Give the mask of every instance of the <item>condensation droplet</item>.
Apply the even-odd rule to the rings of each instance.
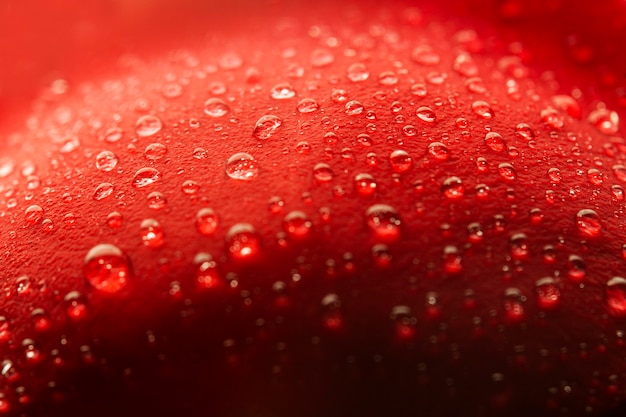
[[[348,67],[347,72],[347,76],[350,81],[355,82],[362,82],[367,80],[370,76],[370,72],[368,68],[364,64],[360,63],[354,63]]]
[[[277,130],[282,124],[282,120],[278,116],[272,115],[263,115],[256,123],[253,132],[253,137],[259,140],[266,140],[275,134]]]
[[[606,303],[612,315],[616,317],[622,317],[626,316],[626,278],[615,276],[608,281],[605,288]]]
[[[219,222],[218,217],[214,210],[210,208],[203,208],[197,211],[195,225],[196,223],[196,228],[200,234],[207,236],[213,235],[218,227]]]
[[[145,167],[138,170],[134,175],[132,185],[136,188],[143,188],[149,186],[153,184],[161,179],[161,174],[157,169],[150,167]]]
[[[151,160],[158,160],[162,158],[166,155],[167,151],[167,147],[160,143],[152,143],[147,145],[144,151],[144,155],[146,159]]]
[[[232,259],[238,261],[245,261],[255,259],[260,254],[261,246],[260,239],[254,227],[247,223],[238,223],[231,227],[227,233],[225,238],[228,252]]]
[[[166,207],[167,204],[167,200],[165,196],[161,193],[157,191],[155,191],[150,193],[147,197],[148,205],[148,207],[154,210],[161,210]]]
[[[484,101],[479,100],[473,102],[471,106],[473,113],[484,119],[490,119],[494,117],[494,111],[488,103]]]
[[[459,177],[453,176],[445,179],[442,184],[441,190],[445,198],[449,200],[458,200],[463,198],[465,190],[462,180]]]
[[[226,161],[226,172],[229,177],[236,180],[250,181],[257,177],[259,170],[257,161],[249,154],[241,152],[233,155]]]
[[[137,121],[135,126],[136,132],[139,137],[147,137],[152,136],[159,132],[162,128],[162,124],[161,120],[157,117],[152,115],[145,115],[140,117]]]
[[[410,170],[413,164],[411,156],[404,150],[393,150],[389,157],[389,161],[393,170],[398,173],[402,173],[406,172]]]
[[[295,209],[286,215],[283,220],[283,228],[289,237],[299,240],[301,239],[305,239],[311,235],[313,224],[309,217],[303,212]]]
[[[499,133],[495,132],[488,132],[485,136],[484,141],[487,147],[493,151],[501,153],[507,151],[507,145],[503,137]]]
[[[373,176],[367,173],[358,173],[354,178],[354,187],[358,194],[362,196],[370,196],[375,193],[377,188],[377,184]]]
[[[105,150],[99,153],[96,157],[96,168],[103,172],[109,172],[113,170],[117,166],[118,162],[118,158],[113,152]]]
[[[128,258],[118,247],[111,244],[99,244],[90,249],[85,258],[83,268],[84,275],[91,286],[100,291],[107,293],[115,293],[119,291],[126,285],[131,273],[130,264]]]
[[[515,169],[512,164],[508,163],[500,163],[498,166],[498,172],[501,178],[508,182],[515,181],[517,178],[517,173]]]
[[[371,206],[366,210],[365,215],[366,224],[376,237],[386,241],[393,241],[399,239],[401,232],[401,221],[397,212],[393,207],[386,204],[376,204]]]
[[[140,229],[140,234],[143,244],[148,247],[152,248],[156,248],[162,246],[165,242],[165,238],[163,228],[157,220],[153,219],[146,219],[141,222]]]
[[[334,176],[334,172],[328,164],[323,163],[319,163],[314,166],[313,171],[313,175],[315,179],[319,182],[323,183],[332,181]]]
[[[526,297],[522,294],[520,290],[516,288],[508,288],[504,294],[504,308],[507,319],[512,322],[516,323],[524,320],[525,316],[525,309],[524,304],[526,301]]]
[[[599,131],[605,134],[609,135],[613,135],[618,133],[619,129],[619,116],[617,112],[613,111],[604,108],[600,108],[595,110],[590,113],[587,120],[591,124]]]
[[[43,218],[44,212],[41,206],[37,205],[31,205],[24,211],[25,219],[29,224],[33,225],[41,222]]]
[[[229,113],[230,108],[222,99],[218,98],[210,98],[204,102],[204,113],[209,116],[216,118],[222,117]]]
[[[98,185],[94,191],[93,196],[93,200],[98,201],[103,200],[113,194],[114,188],[113,184],[106,182]]]
[[[528,258],[530,254],[529,240],[527,235],[524,233],[515,233],[510,237],[509,242],[509,251],[513,259],[520,260],[524,260]]]
[[[281,100],[292,98],[296,95],[294,88],[288,83],[280,83],[272,87],[270,94],[271,98]]]
[[[424,122],[431,124],[435,122],[436,120],[436,116],[435,112],[429,107],[424,106],[417,108],[416,113],[417,117]]]
[[[561,293],[555,279],[551,277],[543,277],[535,282],[535,286],[537,297],[537,302],[540,308],[544,310],[552,310],[558,307],[561,299]]]
[[[600,234],[602,227],[600,217],[594,210],[588,209],[584,209],[579,211],[576,215],[576,224],[579,230],[584,236],[591,237],[596,237]]]
[[[296,107],[299,113],[305,114],[307,113],[311,113],[316,111],[319,109],[319,105],[314,99],[310,98],[305,98],[301,100],[300,100]]]

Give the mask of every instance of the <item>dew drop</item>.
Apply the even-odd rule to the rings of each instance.
[[[319,182],[324,183],[332,181],[334,175],[333,171],[329,165],[324,163],[319,163],[314,166],[313,171],[313,175],[315,179]]]
[[[606,285],[605,291],[606,303],[612,315],[616,317],[622,317],[626,316],[626,278],[615,276],[608,281]]]
[[[113,152],[105,150],[99,153],[96,157],[96,168],[103,172],[109,172],[113,170],[117,166],[118,162],[118,158]]]
[[[488,148],[495,152],[499,152],[499,153],[507,151],[507,145],[503,137],[499,133],[495,132],[488,132],[485,137],[484,141]]]
[[[207,236],[213,235],[218,227],[219,222],[218,217],[214,210],[210,208],[203,208],[197,211],[195,225],[196,223],[196,228],[200,234]]]
[[[436,121],[436,117],[435,113],[430,107],[422,106],[417,109],[416,112],[417,117],[424,122],[431,124],[435,122]]]
[[[563,115],[555,109],[551,107],[541,110],[540,114],[542,121],[549,127],[556,130],[561,129],[564,125],[565,120]]]
[[[359,101],[354,100],[347,102],[345,105],[345,113],[348,115],[353,116],[358,115],[363,113],[365,109],[363,105]]]
[[[586,275],[586,263],[583,258],[577,255],[569,255],[567,263],[567,273],[568,277],[575,281],[580,281],[584,279]]]
[[[181,191],[186,195],[192,196],[197,194],[200,188],[200,185],[195,181],[191,180],[187,180],[182,183],[181,187]]]
[[[440,61],[440,55],[435,52],[430,45],[420,45],[412,50],[411,55],[411,59],[415,62],[422,65],[428,66],[432,66],[437,65]]]
[[[390,250],[388,246],[384,244],[375,244],[371,250],[372,258],[375,264],[379,268],[386,268],[391,264],[392,258]]]
[[[76,291],[68,292],[64,298],[65,313],[68,318],[73,321],[79,321],[83,319],[87,316],[88,310],[86,300],[84,296],[80,292]]]
[[[238,223],[231,227],[227,233],[225,238],[228,252],[232,259],[238,261],[245,261],[254,259],[260,254],[261,244],[260,239],[254,227],[247,223]]]
[[[159,132],[162,128],[162,124],[161,120],[157,117],[152,115],[145,115],[140,117],[137,121],[135,126],[136,132],[139,137],[147,137],[152,136]]]
[[[525,140],[530,141],[534,139],[535,137],[535,133],[531,126],[525,123],[520,123],[516,125],[515,132],[516,136]]]
[[[545,277],[535,281],[535,286],[537,297],[537,302],[540,308],[544,310],[552,310],[558,307],[561,299],[561,293],[555,280],[551,277]]]
[[[597,169],[593,168],[592,168],[587,171],[587,177],[590,183],[597,186],[601,185],[603,182],[603,176],[602,172]]]
[[[91,286],[100,291],[107,293],[115,293],[119,291],[126,285],[131,273],[129,260],[123,252],[117,247],[111,244],[99,244],[90,249],[85,258],[83,268],[84,275]]]
[[[474,77],[478,74],[479,70],[478,66],[472,58],[471,55],[465,52],[460,52],[456,57],[453,63],[453,69],[458,73],[463,76],[468,77]]]
[[[508,288],[504,294],[504,308],[507,319],[512,322],[516,323],[524,320],[525,316],[525,311],[524,304],[526,301],[526,297],[522,294],[520,290],[516,288]]]
[[[393,241],[399,239],[401,232],[401,220],[396,210],[392,207],[386,204],[375,204],[368,208],[365,213],[365,218],[367,226],[376,237],[386,241]]]
[[[373,176],[367,173],[358,173],[354,178],[354,187],[359,195],[367,197],[371,196],[375,193],[377,188],[377,184]]]
[[[484,119],[490,119],[494,117],[494,111],[488,103],[484,101],[479,100],[473,102],[471,107],[473,112],[480,117]]]
[[[266,140],[275,134],[277,130],[282,124],[282,120],[278,116],[272,115],[263,115],[256,123],[253,132],[253,137],[259,140]]]
[[[335,58],[333,54],[330,50],[323,48],[319,48],[312,51],[310,57],[310,62],[312,66],[318,68],[327,66],[333,63]]]
[[[230,108],[222,99],[218,98],[210,98],[204,102],[204,113],[209,116],[216,118],[222,117],[229,113]]]
[[[392,308],[390,316],[394,329],[394,333],[397,340],[401,342],[410,340],[414,338],[416,334],[417,319],[408,306],[404,305],[397,305]]]
[[[94,191],[93,196],[93,200],[98,201],[102,200],[108,197],[113,193],[114,189],[114,188],[113,184],[105,182],[98,185]]]
[[[441,191],[446,199],[453,201],[454,200],[458,200],[463,198],[465,190],[462,180],[459,177],[453,176],[445,179],[442,184]]]
[[[548,176],[553,183],[558,184],[562,181],[562,175],[559,169],[554,167],[548,170]]]
[[[319,109],[319,105],[314,99],[310,98],[305,98],[301,100],[300,100],[296,107],[299,113],[305,114],[314,112],[318,110]]]
[[[283,220],[283,228],[289,237],[300,240],[305,239],[311,235],[313,224],[309,218],[304,212],[296,210],[297,211],[292,211],[285,216]]]
[[[165,196],[161,193],[157,191],[155,191],[150,193],[147,197],[148,205],[148,207],[154,210],[161,210],[166,207],[167,204],[167,200]]]
[[[153,184],[161,179],[161,173],[157,169],[150,167],[145,167],[138,170],[134,175],[132,185],[136,188],[143,188],[149,186]]]
[[[609,135],[613,135],[619,132],[619,116],[617,112],[613,111],[604,108],[600,108],[595,110],[590,113],[587,120],[591,124],[599,131],[605,134]]]
[[[293,98],[296,94],[294,88],[288,83],[280,83],[271,88],[270,95],[272,99],[281,100]]]
[[[364,64],[360,63],[354,63],[348,67],[347,72],[347,76],[350,81],[355,82],[362,82],[367,80],[370,76],[370,72],[368,68]]]
[[[113,229],[116,229],[122,226],[123,222],[123,218],[122,214],[116,211],[115,211],[108,214],[107,217],[106,221],[108,226]]]
[[[514,181],[517,179],[517,173],[514,167],[509,163],[502,163],[498,165],[498,172],[502,179],[509,182]]]
[[[196,255],[193,261],[195,268],[195,272],[196,282],[199,287],[205,289],[217,288],[221,283],[221,278],[217,264],[213,258],[209,253],[201,252]]]
[[[393,170],[398,173],[402,173],[406,172],[410,170],[413,164],[411,156],[404,150],[395,150],[390,154],[389,159],[390,163]]]
[[[576,216],[576,224],[578,228],[582,235],[589,237],[596,237],[600,234],[602,227],[600,217],[594,210],[588,209],[583,209],[578,212]]]
[[[38,205],[31,205],[26,209],[24,213],[26,222],[32,225],[36,224],[41,222],[43,218],[43,209]]]
[[[123,131],[118,127],[114,127],[107,129],[104,133],[104,140],[109,143],[113,143],[117,142],[121,139],[123,135]]]
[[[144,155],[146,159],[151,160],[158,160],[162,158],[166,155],[167,151],[167,147],[160,143],[152,143],[147,145],[144,151]]]
[[[143,244],[148,247],[152,248],[156,248],[162,246],[165,242],[165,238],[163,228],[157,220],[153,219],[146,219],[141,222],[140,228],[140,234]]]
[[[226,163],[226,174],[231,178],[236,180],[249,181],[257,177],[259,170],[257,161],[248,153],[239,152],[229,157]]]
[[[516,233],[511,236],[509,240],[509,251],[513,259],[518,260],[524,260],[528,258],[530,254],[529,241],[528,236],[523,233]]]
[[[462,270],[462,257],[457,247],[455,246],[449,245],[444,248],[442,258],[443,256],[443,267],[444,271],[448,274],[459,274]]]

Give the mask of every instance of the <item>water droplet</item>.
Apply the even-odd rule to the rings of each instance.
[[[196,228],[200,234],[207,236],[213,235],[218,227],[219,222],[218,217],[214,210],[210,208],[202,208],[197,212],[196,217]]]
[[[440,61],[440,55],[433,51],[431,45],[420,45],[412,50],[411,55],[411,59],[417,63],[423,65],[428,66],[432,66],[437,65]]]
[[[474,77],[478,74],[479,70],[478,66],[473,59],[471,55],[465,52],[460,52],[456,57],[453,63],[453,69],[458,73],[463,76],[468,77]]]
[[[171,83],[167,83],[162,86],[161,91],[161,92],[165,98],[172,99],[181,96],[182,94],[183,89],[181,85],[177,83],[173,82]]]
[[[238,223],[230,228],[226,235],[226,241],[228,253],[232,259],[240,261],[252,260],[259,255],[261,247],[260,239],[254,227],[247,223]]]
[[[467,79],[465,82],[465,86],[469,92],[470,92],[478,94],[484,94],[487,92],[487,88],[482,78],[478,77],[474,77]]]
[[[161,175],[159,171],[154,168],[150,167],[145,167],[138,170],[134,175],[132,185],[136,188],[143,188],[149,186],[153,184],[161,179]]]
[[[348,67],[347,72],[347,76],[350,81],[355,82],[361,82],[365,81],[369,78],[370,74],[369,70],[364,64],[360,63],[354,63]]]
[[[526,234],[522,233],[516,233],[511,236],[509,240],[509,251],[513,259],[518,260],[524,260],[528,258],[530,254],[529,240]]]
[[[396,210],[392,207],[386,204],[375,204],[368,208],[365,213],[366,224],[375,236],[386,241],[393,241],[399,239],[401,232],[401,220]]]
[[[509,163],[502,163],[498,165],[498,172],[502,178],[506,181],[515,181],[517,178],[517,174],[515,168]]]
[[[140,228],[140,235],[144,245],[148,247],[155,248],[159,247],[163,245],[165,241],[164,233],[163,229],[161,225],[157,220],[153,219],[146,219],[141,222]]]
[[[314,166],[313,171],[313,175],[315,179],[319,182],[326,183],[324,182],[329,182],[333,179],[334,175],[333,171],[329,165],[324,163],[319,163]]]
[[[396,339],[402,342],[413,339],[415,337],[416,331],[417,319],[408,306],[402,305],[398,305],[393,307],[390,314],[390,318],[393,324]]]
[[[551,277],[543,277],[535,282],[535,286],[537,297],[537,302],[540,308],[544,310],[552,310],[558,307],[561,299],[561,293],[555,280]]]
[[[161,120],[157,117],[152,115],[144,115],[139,118],[136,123],[136,132],[139,137],[147,137],[152,136],[159,132],[162,128],[162,124]]]
[[[109,244],[99,244],[90,249],[84,260],[83,272],[88,282],[96,289],[108,293],[114,293],[120,291],[127,283],[127,281],[131,274],[129,261],[125,254],[116,246]]]
[[[99,153],[96,157],[96,168],[103,172],[109,172],[113,170],[117,166],[118,162],[118,158],[113,152],[105,150]]]
[[[424,106],[420,107],[416,110],[416,114],[419,119],[427,123],[431,124],[435,122],[436,120],[436,116],[435,112],[429,107]]]
[[[375,193],[377,188],[377,184],[374,179],[373,176],[367,173],[358,173],[354,178],[354,187],[358,194],[362,196],[370,196]]]
[[[534,139],[535,137],[535,133],[531,126],[525,123],[520,123],[516,125],[515,132],[516,136],[526,140],[529,141]]]
[[[285,204],[284,200],[280,197],[276,196],[269,198],[268,206],[271,213],[276,214],[280,213],[283,209],[285,205]]]
[[[323,48],[317,48],[312,51],[310,57],[310,62],[312,66],[318,68],[327,66],[333,63],[335,58],[331,51],[327,49]]]
[[[294,239],[305,239],[311,235],[313,224],[309,218],[304,212],[296,210],[297,211],[292,211],[285,216],[283,220],[283,227],[284,231],[288,234],[288,236]]]
[[[473,112],[480,117],[484,119],[490,119],[494,117],[494,112],[490,105],[487,102],[478,100],[473,102],[471,107]]]
[[[322,323],[325,328],[332,331],[339,331],[343,326],[343,316],[341,310],[341,302],[338,296],[334,293],[330,293],[323,297],[321,302],[322,314]]]
[[[249,154],[241,152],[233,155],[226,161],[226,174],[231,178],[237,180],[250,181],[257,177],[259,170],[257,161]]]
[[[562,111],[566,111],[570,116],[575,118],[580,119],[582,115],[582,110],[579,103],[572,97],[568,95],[556,95],[552,97],[552,104],[558,109]]]
[[[389,159],[391,166],[394,171],[398,173],[402,173],[406,172],[410,170],[413,164],[411,156],[404,150],[395,150],[390,154]]]
[[[483,232],[481,224],[477,222],[473,222],[467,225],[468,240],[472,243],[476,244],[481,242],[483,240],[484,236],[484,232]]]
[[[80,321],[86,317],[88,312],[87,303],[85,298],[80,292],[76,291],[70,291],[64,298],[65,312],[68,318],[73,321]]]
[[[594,210],[588,209],[583,209],[578,212],[576,216],[576,224],[579,230],[584,236],[591,237],[596,237],[600,234],[602,227],[600,217]]]
[[[364,106],[358,101],[354,100],[350,101],[345,104],[345,113],[348,115],[352,116],[361,114],[365,110]]]
[[[43,217],[43,209],[38,205],[31,205],[26,209],[24,213],[25,215],[25,219],[29,224],[33,225],[38,223],[42,221]]]
[[[619,116],[617,112],[613,111],[604,108],[600,108],[591,112],[588,117],[588,122],[593,125],[596,129],[605,134],[609,135],[613,135],[618,133],[619,129]]]
[[[263,115],[256,123],[253,132],[253,137],[259,140],[264,140],[268,139],[275,134],[277,130],[282,124],[282,120],[278,116],[272,115]]]
[[[300,100],[296,107],[298,111],[299,112],[304,114],[309,113],[315,112],[319,109],[319,105],[314,99],[310,98],[305,98],[301,100]]]
[[[386,86],[390,86],[394,85],[398,83],[398,76],[392,71],[384,71],[379,74],[378,80],[380,84]]]
[[[525,316],[525,311],[524,304],[526,301],[526,297],[522,294],[520,290],[516,288],[508,288],[504,294],[504,308],[507,319],[512,322],[516,323],[524,320]]]
[[[343,103],[347,102],[348,98],[348,95],[346,91],[342,89],[333,89],[331,92],[331,97],[332,101],[339,104],[339,103]]]
[[[438,161],[445,161],[449,159],[450,155],[449,150],[446,145],[440,142],[433,142],[428,145],[427,150],[428,154],[433,160]]]
[[[389,266],[392,260],[391,253],[388,246],[384,244],[375,244],[371,250],[372,258],[376,266],[380,268],[385,268]]]
[[[109,143],[113,143],[117,142],[121,139],[123,135],[123,131],[118,127],[114,127],[107,129],[104,133],[104,140]]]
[[[270,96],[274,99],[281,100],[288,99],[294,97],[296,93],[293,87],[288,83],[280,83],[271,88]]]
[[[490,149],[496,152],[505,152],[507,149],[507,145],[503,137],[499,133],[495,132],[488,132],[484,139],[485,143],[488,147]]]
[[[607,305],[612,315],[616,317],[622,317],[626,316],[626,279],[622,277],[617,276],[610,279],[606,284],[605,293]]]
[[[453,176],[445,179],[442,184],[441,190],[445,198],[449,200],[458,200],[463,198],[465,190],[462,180],[459,177]]]
[[[416,96],[420,98],[422,98],[426,97],[428,93],[425,85],[420,83],[416,83],[411,85],[411,93]]]
[[[592,168],[587,171],[587,177],[590,183],[597,186],[603,184],[603,176],[602,172],[597,169],[593,168]]]
[[[563,115],[555,109],[551,107],[549,107],[544,109],[540,112],[541,120],[549,127],[556,130],[561,129],[564,125],[565,120]]]
[[[455,246],[449,245],[444,247],[443,254],[443,267],[445,272],[449,274],[459,274],[462,270],[462,257],[457,247]]]
[[[200,288],[208,289],[218,287],[221,283],[221,278],[217,264],[211,255],[208,253],[201,252],[196,255],[193,261],[196,271],[196,282]]]
[[[584,279],[586,275],[586,263],[583,258],[577,255],[571,255],[568,257],[567,268],[567,273],[568,277],[575,281],[580,281]]]
[[[113,184],[105,182],[97,186],[93,194],[93,198],[95,201],[99,201],[104,199],[108,197],[113,193],[114,189],[114,188]]]
[[[559,169],[554,167],[548,170],[548,175],[550,179],[553,183],[558,184],[562,181],[562,175]]]
[[[186,195],[193,196],[197,194],[200,189],[200,185],[195,181],[193,180],[187,180],[182,183],[181,187],[181,191]]]
[[[144,151],[144,155],[146,159],[151,160],[158,160],[164,157],[167,152],[167,147],[160,143],[152,143],[147,145]]]
[[[204,113],[209,116],[216,118],[222,117],[229,113],[230,108],[222,99],[218,98],[210,98],[204,102]]]
[[[116,211],[109,213],[106,220],[107,224],[110,228],[115,229],[121,227],[123,223],[123,218],[122,214]]]

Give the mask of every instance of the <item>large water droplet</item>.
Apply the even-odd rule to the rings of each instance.
[[[31,205],[24,211],[25,219],[29,224],[33,225],[38,223],[42,221],[44,212],[41,206],[37,205]]]
[[[119,291],[126,285],[131,273],[129,260],[123,252],[117,247],[111,244],[99,244],[90,249],[84,260],[83,272],[88,282],[96,289],[106,293],[114,293]]]
[[[226,161],[226,173],[230,178],[238,180],[249,181],[257,177],[259,170],[257,161],[249,154],[241,152],[233,155]]]
[[[105,150],[99,153],[96,157],[96,168],[103,172],[108,172],[113,170],[117,166],[118,162],[118,158],[113,152]]]
[[[206,100],[204,104],[204,113],[212,117],[217,118],[225,116],[230,110],[230,108],[222,99],[218,98],[211,98]]]
[[[292,211],[285,216],[283,220],[283,228],[289,237],[296,239],[304,239],[310,236],[313,227],[313,223],[305,213],[301,211],[297,210],[296,211]]]
[[[166,155],[167,151],[167,147],[160,143],[152,143],[147,145],[144,151],[144,155],[146,159],[151,160],[158,160],[162,158]]]
[[[561,294],[558,286],[553,277],[545,277],[536,281],[535,285],[537,297],[537,302],[540,308],[546,310],[551,310],[557,308],[561,299]]]
[[[238,223],[231,227],[227,233],[225,238],[228,252],[231,258],[238,261],[243,261],[255,259],[260,254],[261,246],[260,239],[254,227],[247,223]]]
[[[549,127],[556,130],[561,129],[564,125],[565,120],[563,115],[555,109],[551,107],[549,107],[544,109],[540,112],[541,120]]]
[[[393,241],[399,239],[401,232],[401,220],[396,210],[392,207],[386,204],[376,204],[371,206],[366,210],[365,215],[366,224],[376,237],[386,241]]]
[[[535,133],[531,126],[525,123],[519,123],[515,129],[515,135],[528,141],[532,141],[535,137]]]
[[[94,201],[99,201],[104,199],[108,197],[113,193],[114,189],[114,188],[113,184],[106,182],[98,185],[94,191],[93,196]]]
[[[626,316],[626,279],[622,277],[617,276],[612,278],[607,282],[605,290],[605,295],[608,308],[612,315],[618,317],[622,317]]]
[[[368,68],[364,64],[360,63],[354,63],[348,67],[347,72],[347,76],[350,81],[355,82],[362,82],[367,80],[370,76],[370,72]]]
[[[436,116],[435,112],[429,107],[424,106],[420,107],[416,110],[416,114],[419,119],[427,123],[431,124],[435,122],[436,120]]]
[[[313,171],[313,175],[315,179],[319,182],[323,183],[331,181],[334,177],[334,173],[332,169],[328,164],[324,163],[319,163],[314,166]]]
[[[617,112],[613,111],[604,108],[600,108],[595,110],[590,113],[587,120],[597,129],[601,132],[608,135],[613,135],[619,132],[619,116]]]
[[[494,111],[488,103],[484,101],[479,100],[473,102],[471,107],[473,112],[480,117],[484,119],[490,119],[494,117]]]
[[[132,185],[136,188],[143,188],[149,186],[153,184],[161,179],[161,174],[157,169],[150,167],[145,167],[138,170],[134,175]]]
[[[202,208],[197,212],[196,217],[196,227],[199,233],[208,236],[214,234],[218,226],[219,222],[218,217],[214,210],[210,208]]]
[[[445,179],[442,184],[441,190],[445,198],[449,200],[458,200],[463,198],[465,190],[462,180],[459,177],[453,176]]]
[[[377,183],[371,175],[367,173],[358,173],[354,178],[354,187],[358,194],[364,196],[369,196],[373,195],[376,191],[377,187]]]
[[[600,217],[594,210],[588,209],[583,209],[578,212],[576,216],[576,224],[579,230],[584,236],[591,237],[595,237],[599,235],[601,231],[602,227]]]
[[[136,132],[138,136],[143,137],[148,137],[154,135],[159,132],[162,128],[162,124],[161,120],[157,117],[152,115],[144,115],[139,118],[136,123]]]
[[[253,135],[256,139],[263,140],[268,139],[275,134],[277,130],[282,124],[282,120],[278,116],[272,115],[263,115],[256,123],[253,131]]]
[[[504,152],[507,150],[507,146],[503,136],[496,132],[488,132],[484,139],[486,145],[492,150],[496,152]]]
[[[146,219],[141,222],[140,228],[140,235],[144,245],[148,247],[155,248],[162,246],[165,242],[165,238],[163,228],[157,220],[153,219]]]
[[[398,173],[402,173],[406,172],[410,170],[413,164],[411,156],[404,150],[395,150],[390,154],[389,159],[390,163],[393,170]]]

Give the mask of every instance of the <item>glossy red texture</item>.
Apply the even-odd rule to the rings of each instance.
[[[0,157],[3,254],[0,411],[30,415],[276,415],[371,415],[384,414],[449,416],[603,415],[624,401],[624,278],[623,185],[626,180],[623,134],[624,102],[624,57],[618,52],[624,38],[626,7],[622,2],[451,2],[444,7],[433,3],[342,3],[98,2],[90,4],[61,1],[33,8],[22,2],[4,5],[0,49],[7,58],[0,72],[3,148]],[[105,243],[108,255],[93,261],[89,250]],[[116,279],[104,291],[96,285],[109,275]]]

